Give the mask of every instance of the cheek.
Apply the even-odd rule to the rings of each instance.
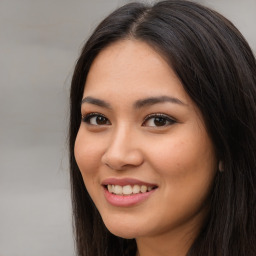
[[[215,169],[216,163],[214,149],[213,145],[205,130],[200,129],[202,128],[192,126],[192,128],[188,129],[179,130],[171,136],[167,138],[163,138],[159,143],[155,143],[154,147],[151,147],[151,159],[154,159],[154,164],[159,172],[163,172],[163,174],[170,175],[184,175],[192,173],[201,172],[206,172],[210,170]]]
[[[96,188],[98,187],[99,182],[98,178],[99,166],[101,162],[101,153],[100,148],[102,148],[102,145],[100,145],[98,140],[89,135],[80,127],[77,136],[74,147],[74,152],[75,158],[83,179],[85,185],[88,193],[95,203],[96,203],[98,197],[97,196],[98,192]]]
[[[171,141],[166,141],[158,144],[151,153],[155,160],[152,164],[159,177],[160,177],[161,197],[164,207],[158,207],[158,214],[165,217],[171,224],[177,225],[181,222],[185,221],[198,212],[207,204],[209,195],[211,190],[216,171],[216,162],[213,148],[211,143],[207,140],[196,138],[188,140],[181,140],[177,137]]]
[[[99,166],[101,162],[101,148],[102,146],[98,144],[100,143],[94,143],[98,140],[96,140],[92,137],[88,136],[87,137],[85,132],[80,128],[80,129],[77,135],[74,148],[74,153],[76,161],[84,180],[85,184],[86,185],[90,184],[92,179],[93,179],[93,184],[95,183],[95,179],[97,172]]]
[[[173,195],[173,200],[177,203],[182,203],[182,200],[186,205],[189,201],[193,202],[194,200],[198,201],[203,200],[209,194],[215,175],[217,168],[216,160],[213,146],[206,133],[201,133],[196,136],[194,131],[192,134],[188,133],[182,133],[180,137],[178,133],[169,140],[161,141],[163,142],[157,144],[151,151],[151,159],[155,159],[151,163],[160,177],[162,177],[161,182],[167,197]]]

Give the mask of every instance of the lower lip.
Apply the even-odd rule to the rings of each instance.
[[[154,189],[148,192],[135,194],[123,196],[124,195],[118,195],[110,193],[104,186],[104,194],[106,199],[111,205],[121,207],[127,207],[136,205],[145,201],[146,200],[154,193],[156,189]]]

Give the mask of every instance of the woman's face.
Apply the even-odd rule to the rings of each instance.
[[[75,144],[75,157],[87,189],[101,215],[106,227],[115,235],[127,238],[153,237],[182,231],[187,232],[197,232],[207,212],[207,202],[217,168],[213,144],[207,132],[199,110],[184,90],[180,81],[173,71],[163,58],[147,44],[139,41],[131,40],[124,40],[113,44],[102,50],[92,64],[86,81],[81,108],[82,120]]]

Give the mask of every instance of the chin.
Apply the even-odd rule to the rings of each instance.
[[[123,238],[127,239],[131,239],[141,236],[142,230],[135,224],[131,225],[131,223],[124,223],[124,221],[115,221],[117,220],[112,221],[108,221],[103,219],[103,221],[106,227],[113,235]]]
[[[137,237],[138,236],[133,233],[135,232],[128,232],[119,230],[121,229],[117,230],[114,230],[108,229],[110,232],[111,233],[116,236],[119,237],[126,239],[133,239]]]

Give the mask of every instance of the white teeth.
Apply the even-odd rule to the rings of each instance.
[[[121,186],[117,185],[114,186],[114,191],[113,192],[118,195],[122,195],[123,194],[123,190]]]
[[[133,194],[141,193],[140,192],[140,186],[138,185],[134,185],[133,188]]]
[[[143,185],[142,185],[140,189],[141,193],[145,193],[147,190],[147,186]]]
[[[108,185],[107,187],[109,192],[112,193],[113,192],[112,187],[112,185]]]
[[[127,185],[123,187],[123,191],[122,191],[124,195],[127,195],[132,194],[133,191],[131,186],[129,185]]]
[[[138,185],[127,185],[123,186],[117,185],[109,185],[111,184],[107,185],[107,188],[109,192],[114,194],[121,195],[129,195],[133,194],[144,193],[148,191],[148,192],[152,190],[153,188],[153,186],[149,186],[143,185],[142,186]]]

